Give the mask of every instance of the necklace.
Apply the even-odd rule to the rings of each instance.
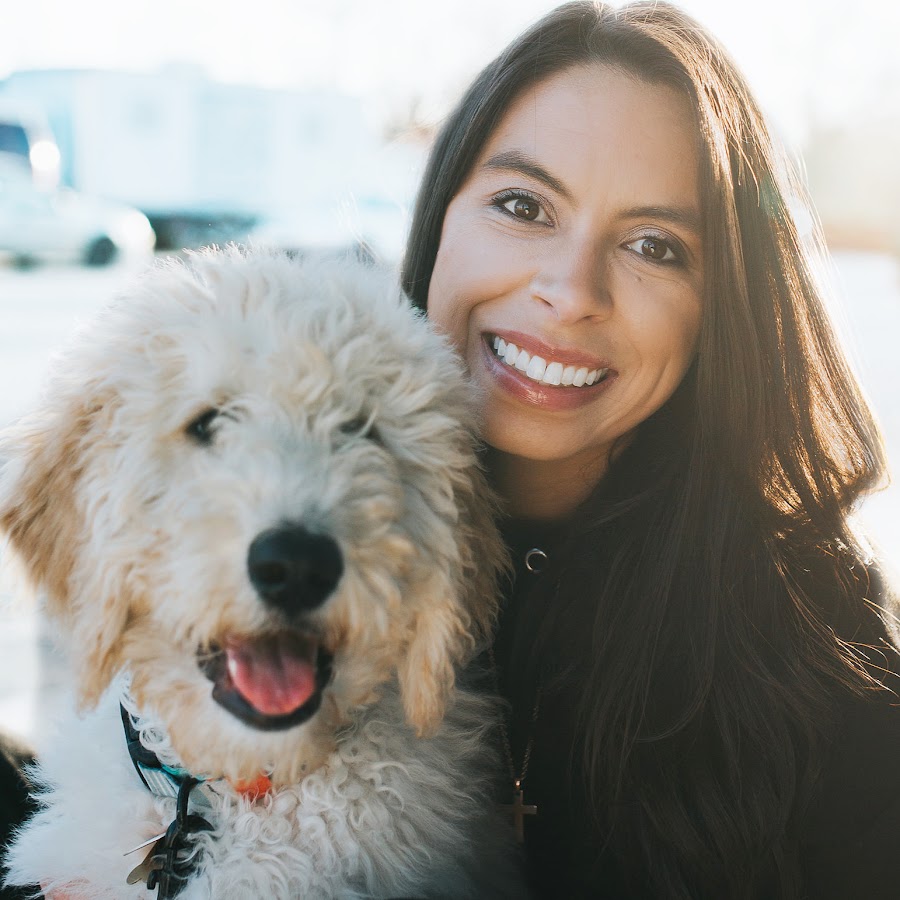
[[[523,786],[527,773],[534,741],[535,729],[540,707],[541,691],[540,685],[537,689],[530,724],[529,734],[518,775],[516,775],[516,768],[508,731],[505,720],[500,720],[499,727],[513,791],[511,803],[502,806],[511,816],[518,844],[524,844],[524,824],[525,816],[538,816],[538,806],[525,803]],[[498,669],[492,646],[488,651],[493,673],[496,691],[500,694]]]

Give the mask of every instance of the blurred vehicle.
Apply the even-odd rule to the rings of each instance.
[[[32,178],[36,185],[42,188],[55,188],[60,181],[60,152],[46,119],[37,108],[0,97],[0,160],[4,164],[19,164]]]
[[[291,210],[330,200],[335,185],[370,183],[366,177],[383,144],[361,99],[327,89],[293,90],[217,82],[193,65],[171,64],[152,72],[78,69],[44,69],[13,72],[0,80],[0,103],[41,111],[54,135],[60,156],[60,182],[82,192],[136,206],[147,215],[157,234],[157,247],[174,250],[242,239],[259,216],[276,209]],[[395,179],[406,169],[407,159],[382,160],[383,176]]]
[[[391,265],[396,264],[402,255],[406,229],[406,214],[399,204],[379,196],[367,195],[354,197],[350,203],[299,208],[262,219],[248,232],[247,239],[253,244],[283,250],[294,256],[307,256],[341,254],[351,254],[363,259]]]
[[[0,254],[4,254],[16,264],[25,265],[48,260],[78,262],[91,266],[103,266],[118,261],[137,260],[151,256],[155,243],[155,235],[147,217],[137,209],[78,193],[70,189],[42,190],[34,182],[26,168],[0,158]]]
[[[248,231],[246,239],[251,245],[265,247],[284,251],[293,257],[302,258],[349,254],[367,258],[370,254],[362,238],[348,229],[325,226],[322,220],[305,221],[300,217],[292,215],[278,215],[263,218]]]

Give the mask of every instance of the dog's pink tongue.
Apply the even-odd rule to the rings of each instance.
[[[317,642],[313,637],[295,634],[282,634],[263,638],[229,641],[225,648],[228,672],[236,689],[251,706],[264,715],[281,715],[291,713],[305,703],[315,692]]]

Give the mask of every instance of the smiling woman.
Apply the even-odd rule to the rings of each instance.
[[[880,436],[831,329],[809,262],[816,246],[801,240],[790,211],[804,196],[733,63],[704,29],[674,7],[656,1],[617,8],[579,1],[555,9],[498,56],[478,77],[436,140],[419,195],[404,270],[405,289],[459,348],[480,391],[486,465],[505,502],[505,532],[515,565],[493,646],[483,659],[512,710],[498,737],[506,759],[498,800],[512,805],[536,894],[541,897],[770,898],[892,896],[896,891],[892,860],[900,847],[900,723],[895,700],[897,655],[885,621],[890,598],[871,556],[848,523],[849,513],[884,474]]]
[[[683,96],[664,86],[652,91],[634,76],[598,63],[553,75],[517,100],[487,142],[475,167],[448,207],[429,291],[429,313],[463,350],[483,400],[485,438],[496,452],[494,474],[529,499],[527,513],[541,516],[565,514],[586,495],[606,467],[613,444],[627,440],[633,429],[661,406],[680,383],[694,355],[700,324],[703,250],[700,233],[698,166],[691,111]]]

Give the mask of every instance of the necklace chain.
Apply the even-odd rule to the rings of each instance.
[[[538,685],[530,723],[530,727],[519,775],[516,775],[516,769],[511,742],[505,719],[501,718],[499,725],[502,741],[510,776],[516,790],[520,790],[526,777],[533,747],[535,734],[535,727],[539,714],[541,695],[541,689]],[[500,694],[499,683],[499,672],[492,646],[488,651],[497,693]]]
[[[517,777],[509,729],[504,715],[498,722],[504,752],[513,789],[512,804],[504,807],[511,815],[516,840],[520,845],[524,843],[524,816],[537,816],[539,807],[525,802],[523,785],[527,775],[536,733],[536,726],[540,709],[542,686],[539,680],[536,690],[526,744],[523,755],[521,768]],[[529,550],[524,557],[525,568],[533,575],[538,576],[544,569],[549,557],[544,551],[536,547]],[[488,652],[496,694],[501,695],[499,673],[493,648],[489,645]]]

